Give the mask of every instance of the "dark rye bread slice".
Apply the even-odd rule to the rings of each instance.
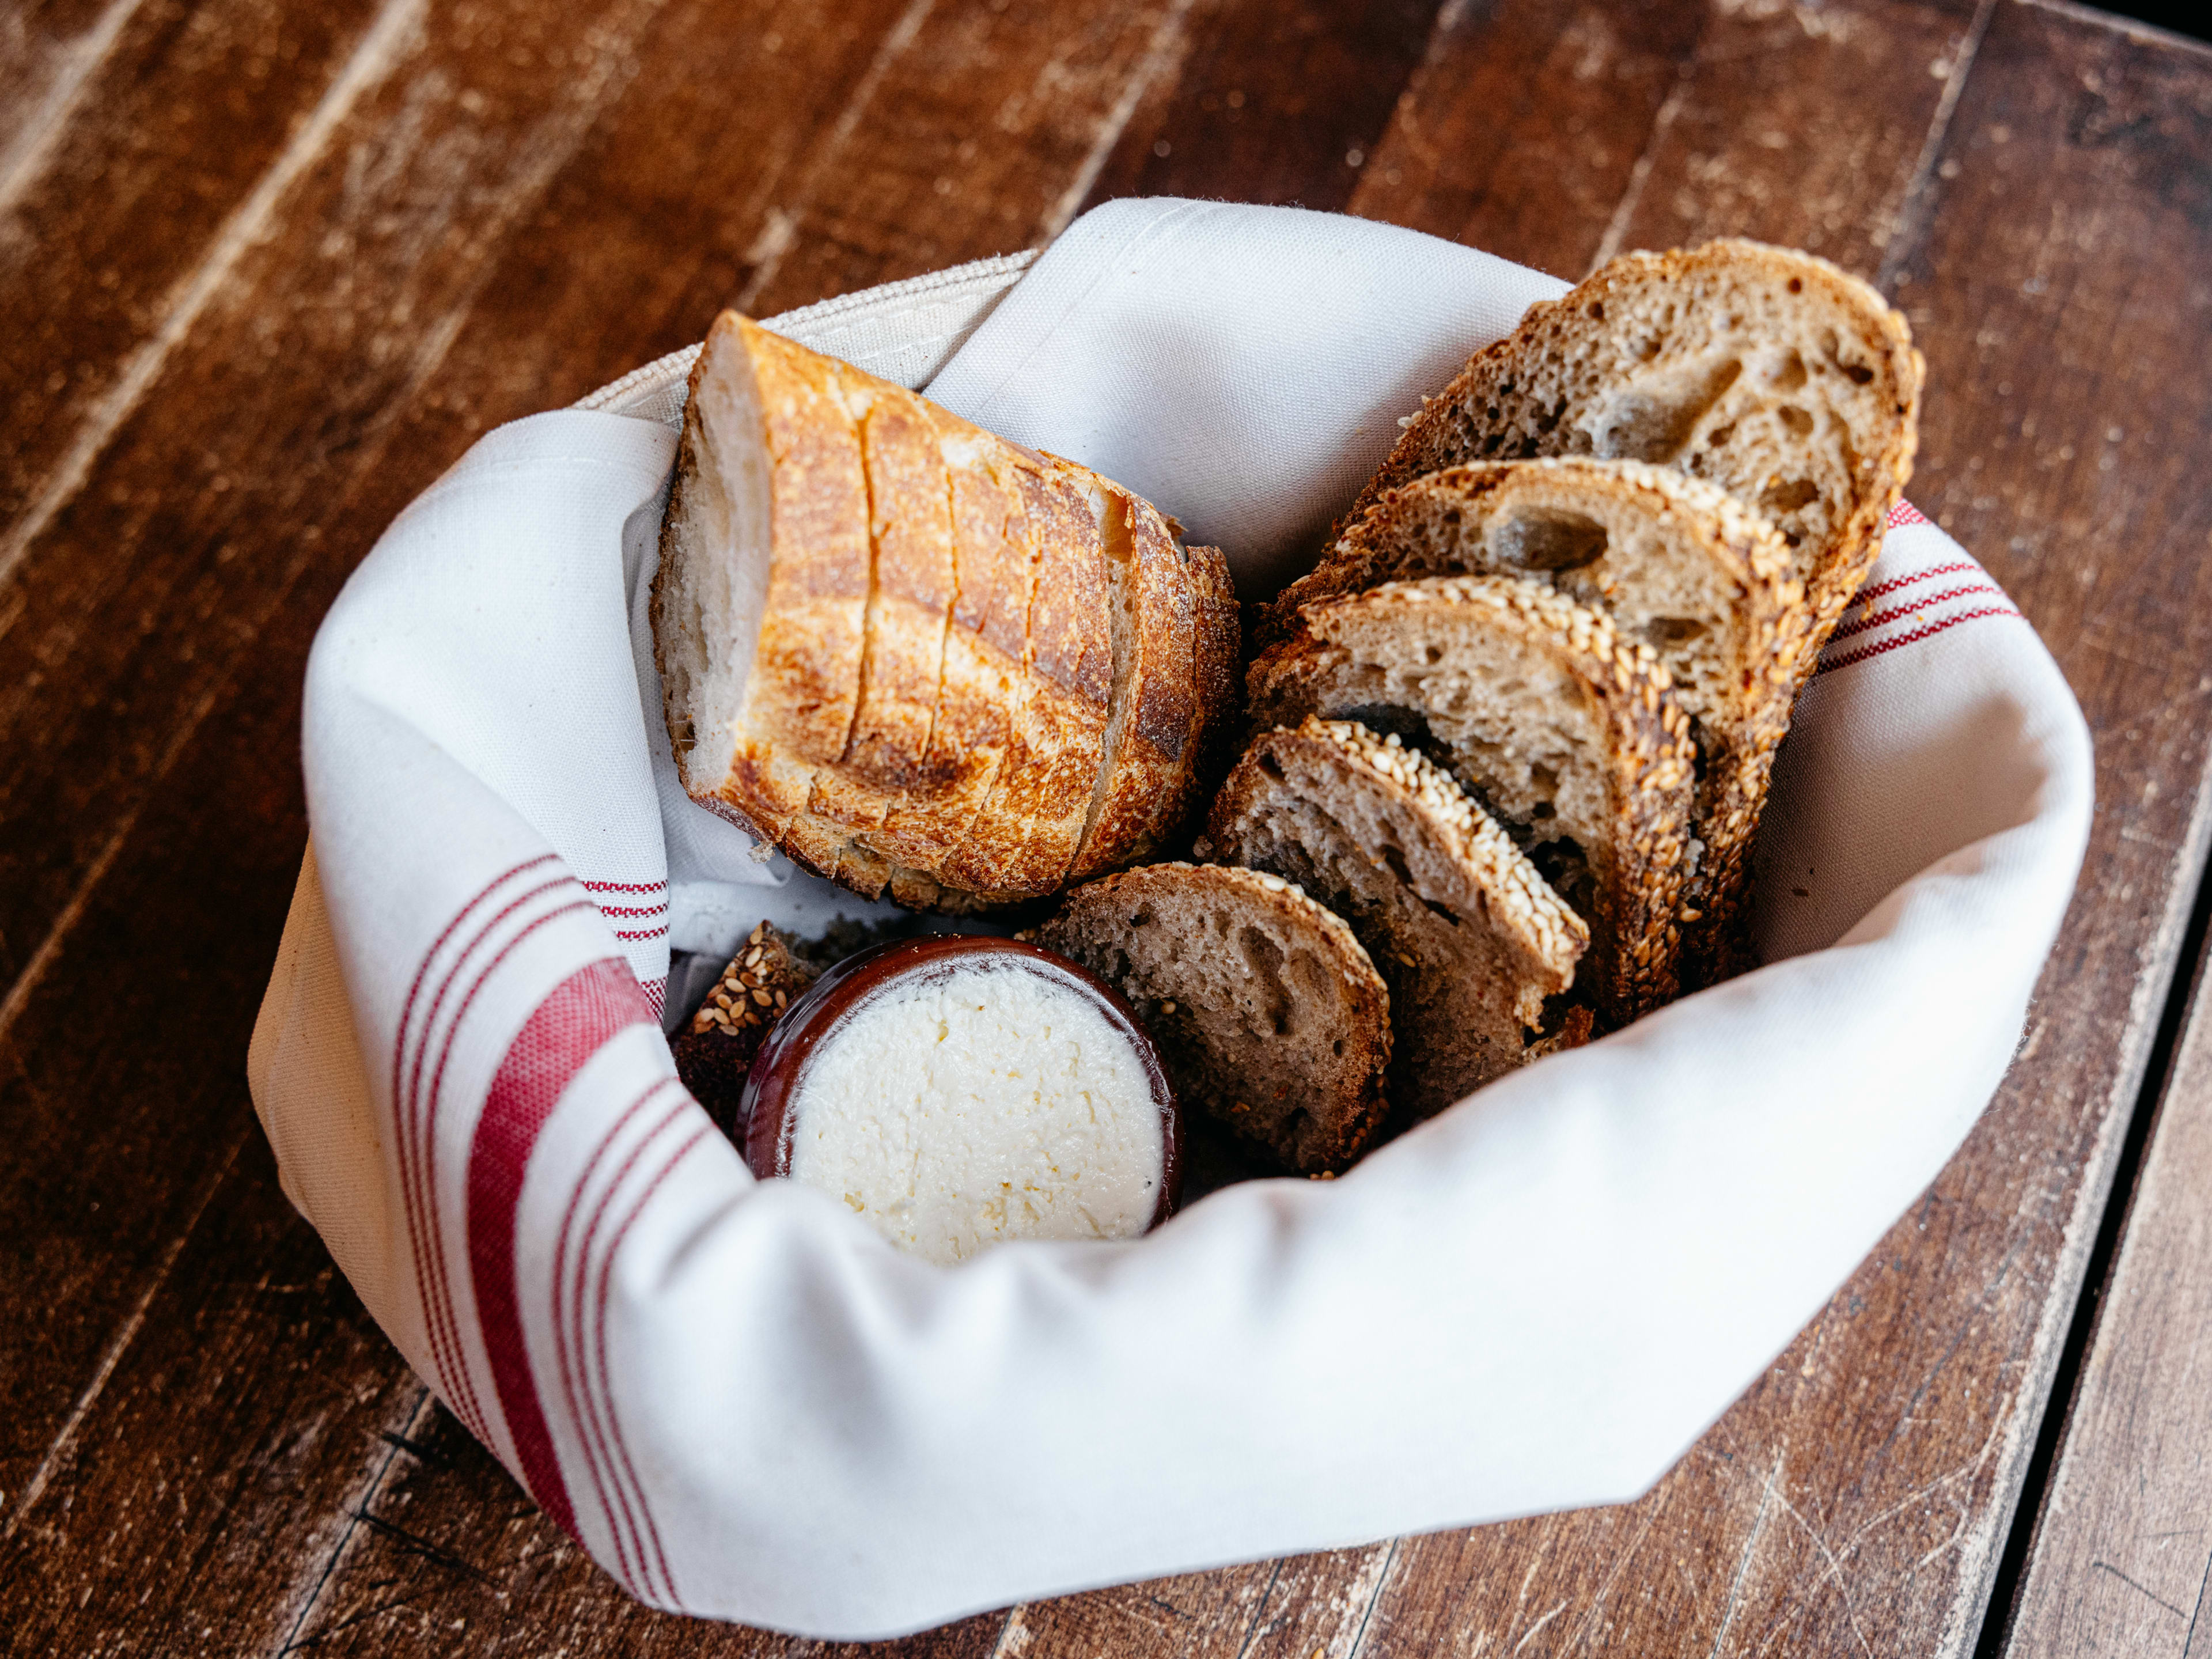
[[[1609,620],[1530,580],[1499,577],[1444,577],[1396,584],[1306,606],[1304,634],[1257,658],[1248,675],[1249,714],[1256,727],[1294,726],[1309,715],[1358,720],[1375,731],[1398,731],[1426,748],[1530,850],[1540,868],[1591,927],[1589,989],[1609,1021],[1622,1024],[1669,1000],[1677,990],[1679,907],[1694,797],[1694,750],[1687,724],[1650,647],[1620,640]]]
[[[1039,944],[1088,968],[1127,997],[1159,1048],[1180,1103],[1206,1112],[1286,1168],[1308,1175],[1343,1169],[1359,1155],[1382,1119],[1391,1042],[1389,991],[1346,922],[1277,876],[1232,866],[1162,863],[1109,876],[1073,890],[1036,934]]]
[[[1813,614],[1813,640],[1800,667],[1805,674],[1878,550],[1887,515],[1911,473],[1923,366],[1904,319],[1869,285],[1809,255],[1732,239],[1686,251],[1622,255],[1558,300],[1533,306],[1510,336],[1477,353],[1441,393],[1426,400],[1353,508],[1355,516],[1415,477],[1472,461],[1567,454],[1645,460],[1708,480],[1770,518],[1784,538]]]
[[[1623,639],[1648,645],[1668,673],[1674,698],[1689,716],[1701,759],[1695,834],[1703,847],[1685,901],[1692,958],[1703,960],[1735,933],[1750,872],[1750,849],[1808,644],[1811,617],[1786,547],[1771,525],[1711,483],[1635,461],[1553,459],[1452,467],[1387,492],[1345,532],[1320,566],[1280,594],[1268,614],[1271,637],[1288,637],[1304,604],[1394,580],[1462,574],[1525,576],[1611,617]]]
[[[1210,854],[1287,878],[1348,921],[1389,986],[1394,1037],[1389,1089],[1394,1110],[1417,1118],[1431,1116],[1524,1061],[1546,1023],[1546,1000],[1569,990],[1589,932],[1505,834],[1442,769],[1393,736],[1382,738],[1357,722],[1307,720],[1296,729],[1269,732],[1255,739],[1216,797],[1207,827]]]

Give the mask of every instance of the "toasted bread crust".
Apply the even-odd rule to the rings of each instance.
[[[1193,735],[1211,730],[1218,708],[1201,706],[1197,657],[1235,656],[1234,613],[1226,644],[1163,519],[1146,502],[1078,465],[1006,442],[906,392],[725,313],[696,363],[653,600],[655,634],[680,773],[688,793],[813,871],[871,896],[960,911],[1043,896],[1071,878],[1139,858],[1186,817],[1194,787]],[[704,732],[668,675],[672,630],[704,629],[700,605],[672,606],[667,599],[713,561],[765,560],[764,592],[740,707],[721,732]],[[738,465],[716,444],[759,447],[767,483],[766,547],[740,549],[714,506],[714,470]],[[747,397],[723,403],[757,415],[758,430],[713,431],[701,412],[720,377],[744,376]],[[689,658],[713,663],[743,645],[691,636]]]
[[[1104,550],[1119,571],[1118,586],[1124,600],[1113,617],[1116,677],[1122,686],[1084,836],[1068,878],[1073,882],[1142,857],[1152,850],[1161,806],[1181,794],[1194,711],[1193,591],[1184,557],[1158,513],[1142,500],[1118,491],[1109,494],[1103,510]]]

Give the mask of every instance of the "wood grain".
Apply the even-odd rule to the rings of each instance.
[[[7,1601],[9,1650],[50,1654],[276,1651],[292,1634],[296,1610],[313,1591],[301,1582],[335,1550],[392,1450],[379,1433],[416,1408],[425,1390],[389,1357],[389,1345],[276,1188],[272,1162],[257,1132],[240,1123],[231,1143],[235,1152],[164,1282],[184,1291],[122,1350],[85,1419],[54,1451],[26,1506],[15,1504],[0,1553],[0,1580],[17,1588]]]
[[[1501,0],[1495,6],[1454,6],[1444,14],[1349,204],[1349,211],[1470,244],[1571,279],[1584,274],[1634,179],[1659,116],[1708,21],[1706,7],[1678,0],[1630,5],[1551,3],[1551,0]]]
[[[1233,199],[1341,211],[1364,176],[1365,163],[1389,122],[1401,88],[1424,54],[1438,9],[1434,0],[1360,0],[1331,4],[1323,0],[1217,0],[1193,15],[1175,76],[1159,76],[1099,172],[1085,206],[1118,196],[1212,196],[1233,181]]]
[[[2014,1659],[2110,1653],[2140,1659],[2188,1659],[2212,1645],[2212,1214],[2205,1198],[2212,1190],[2212,984],[2200,980],[2128,1215],[2125,1237],[2100,1308],[2096,1331],[2074,1401],[2004,1652]]]
[[[51,257],[93,308],[108,204],[70,205],[50,181],[106,155],[171,217],[170,246],[137,248],[104,358],[67,304],[0,284],[0,306],[47,305],[44,350],[91,373],[0,419],[32,500],[93,434],[83,477],[27,535],[0,606],[0,1246],[28,1268],[0,1279],[0,1625],[18,1650],[787,1652],[784,1638],[666,1620],[627,1603],[413,1382],[276,1193],[237,1073],[301,836],[294,702],[313,624],[381,525],[490,422],[559,402],[696,335],[732,295],[766,309],[1044,238],[1083,201],[1126,188],[1345,204],[1575,275],[1607,246],[1741,230],[1806,242],[1893,280],[1931,358],[1928,435],[1915,495],[1991,564],[2051,642],[2099,732],[2100,811],[2086,881],[2008,1090],[1963,1154],[1808,1332],[1641,1504],[1129,1586],[969,1620],[896,1650],[967,1654],[1958,1653],[1969,1646],[2206,849],[2207,454],[2212,404],[2192,364],[2212,345],[2205,55],[2043,7],[1869,1],[1449,5],[1428,33],[1421,5],[1086,0],[1041,19],[985,0],[860,0],[830,12],[767,0],[633,0],[599,9],[485,0],[469,9],[55,0],[1,23],[0,168],[36,213],[0,222],[0,258]],[[298,41],[301,68],[221,155],[219,81],[264,40]],[[103,430],[97,406],[165,329],[173,338]],[[157,142],[148,111],[184,106],[190,143]],[[185,313],[160,308],[200,268],[219,270]],[[256,192],[258,233],[207,264]]]
[[[0,160],[0,313],[10,344],[0,361],[0,405],[9,411],[0,447],[0,521],[13,521],[0,542],[0,575],[19,557],[34,503],[49,511],[56,471],[70,472],[82,435],[158,356],[165,339],[205,301],[264,220],[273,191],[256,188],[313,140],[313,115],[359,82],[363,47],[373,52],[376,6],[365,0],[290,9],[274,0],[224,0],[191,9],[158,3],[115,9],[111,38],[77,44],[77,64],[56,65],[58,108],[18,138],[18,155]],[[98,112],[97,118],[67,118],[71,109]]]
[[[741,309],[763,315],[869,285],[1047,240],[1071,219],[1145,89],[1163,70],[1178,61],[1190,0],[1147,0],[1130,6],[922,6],[919,1],[880,49],[854,122],[832,133],[765,230],[769,254],[734,299]]]

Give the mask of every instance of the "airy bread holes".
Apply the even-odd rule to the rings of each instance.
[[[1817,499],[1820,493],[1819,486],[1806,478],[1778,480],[1762,491],[1759,504],[1775,518],[1796,512]],[[1788,537],[1793,543],[1796,538]]]
[[[1285,957],[1279,946],[1257,927],[1248,925],[1240,929],[1236,941],[1249,975],[1259,981],[1262,988],[1263,1018],[1274,1036],[1281,1036],[1289,1034],[1291,1000],[1280,975]]]
[[[1708,631],[1708,623],[1700,619],[1683,617],[1659,617],[1648,623],[1644,630],[1646,640],[1656,647],[1679,645],[1699,638]]]
[[[1778,416],[1784,427],[1796,437],[1802,438],[1810,435],[1814,425],[1814,417],[1806,410],[1795,405],[1784,404],[1778,410]]]
[[[1732,357],[1709,365],[1694,365],[1614,394],[1599,414],[1593,434],[1594,453],[1599,458],[1667,462],[1681,453],[1698,422],[1741,374],[1741,362]]]
[[[1581,514],[1531,507],[1513,515],[1497,526],[1491,541],[1492,551],[1500,564],[1513,568],[1545,572],[1560,572],[1585,567],[1604,556],[1607,547],[1607,533],[1603,525]]]

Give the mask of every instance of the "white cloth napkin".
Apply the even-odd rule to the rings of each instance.
[[[654,680],[636,630],[687,357],[680,353],[592,401],[493,432],[393,525],[332,608],[309,666],[303,744],[313,841],[253,1044],[250,1078],[288,1189],[413,1367],[626,1589],[656,1605],[840,1638],[896,1633],[1020,1597],[1631,1496],[1653,1482],[1822,1304],[1957,1146],[2002,1076],[2083,854],[2092,798],[2089,739],[2066,684],[2031,629],[1957,544],[1907,510],[1800,707],[1759,851],[1765,968],[1498,1083],[1331,1182],[1250,1182],[1208,1196],[1140,1242],[1009,1245],[949,1271],[901,1256],[833,1199],[787,1182],[757,1183],[678,1085],[654,1018],[675,879],[735,916],[753,898],[820,915],[822,896],[671,793]],[[1107,471],[1225,546],[1249,592],[1289,574],[1425,391],[1557,283],[1475,252],[1385,226],[1288,210],[1133,200],[1094,210],[1036,261],[994,261],[776,319],[788,333],[931,387],[958,412]]]

